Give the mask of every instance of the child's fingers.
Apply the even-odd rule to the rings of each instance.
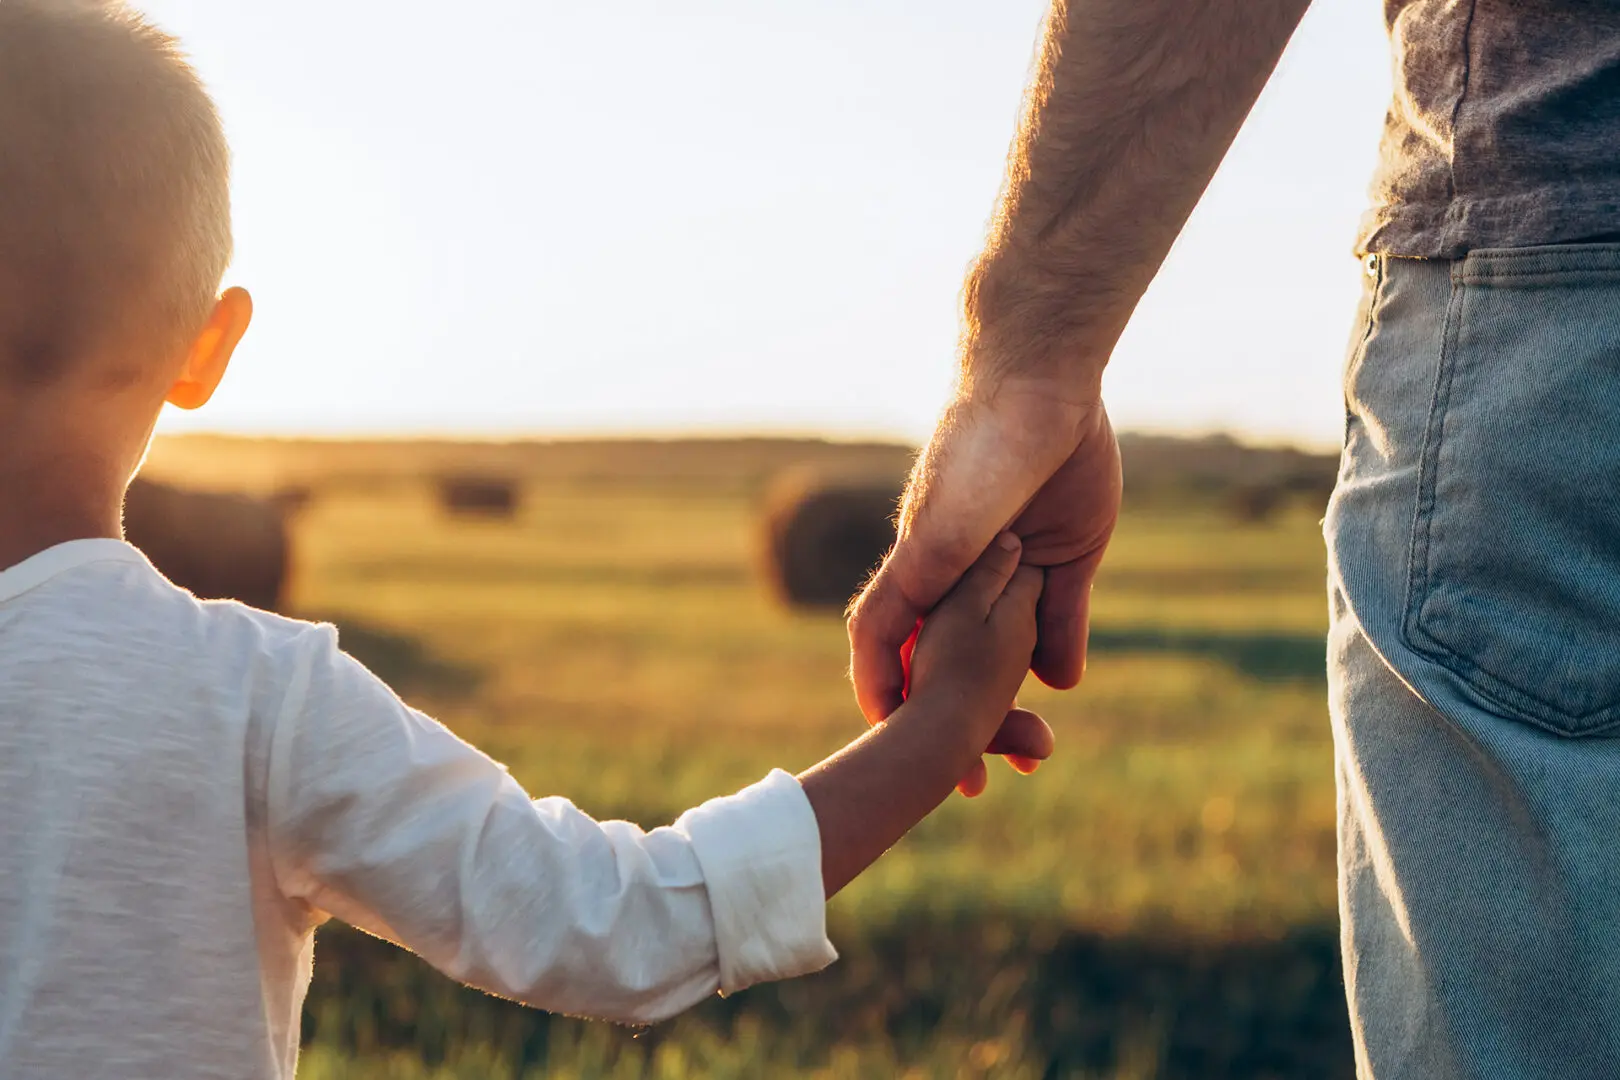
[[[976,798],[986,790],[988,783],[988,773],[985,761],[981,758],[974,762],[968,773],[957,783],[957,791],[967,798]]]
[[[1051,727],[1035,712],[1015,706],[1005,717],[1000,728],[986,749],[987,753],[1030,760],[1048,759],[1055,751],[1055,739]]]
[[[997,598],[993,600],[993,613],[997,619],[1011,619],[1017,622],[1033,621],[1038,603],[1044,584],[1044,570],[1030,566],[1017,566]]]
[[[986,618],[1018,570],[1021,544],[1017,536],[1007,531],[998,536],[967,572],[941,604],[941,611],[965,610],[980,620]]]

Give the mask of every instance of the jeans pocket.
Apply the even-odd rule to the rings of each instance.
[[[1441,355],[1424,439],[1404,622],[1407,645],[1446,667],[1503,713],[1567,736],[1593,734],[1620,725],[1620,244],[1477,251],[1454,265]]]

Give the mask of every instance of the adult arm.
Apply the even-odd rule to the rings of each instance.
[[[1117,517],[1121,486],[1118,451],[1101,399],[1101,374],[1130,316],[1228,148],[1308,5],[1308,0],[1053,0],[986,246],[965,280],[957,392],[912,474],[895,549],[850,612],[852,672],[861,709],[872,723],[890,714],[901,701],[900,645],[997,533],[1010,526],[1024,541],[1024,561],[1047,569],[1033,671],[1051,686],[1070,688],[1083,673],[1091,586]],[[1031,714],[1014,712],[998,740],[1004,746],[1044,740]],[[983,787],[982,762],[963,787]]]

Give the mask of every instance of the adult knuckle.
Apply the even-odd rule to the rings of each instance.
[[[845,625],[849,635],[853,639],[862,637],[866,626],[866,618],[862,594],[857,596],[851,600],[846,610],[845,617]]]
[[[850,599],[845,611],[845,624],[852,637],[859,635],[864,636],[871,628],[874,618],[874,609],[882,583],[880,578],[875,576],[869,581]]]
[[[914,565],[925,573],[941,566],[952,567],[970,562],[977,553],[970,539],[959,529],[937,519],[936,515],[914,514],[910,519],[902,522],[902,532],[893,550],[893,559]]]

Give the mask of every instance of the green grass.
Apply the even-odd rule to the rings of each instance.
[[[844,958],[825,974],[713,1001],[647,1033],[546,1016],[454,986],[403,952],[338,927],[321,931],[301,1077],[424,1080],[457,1077],[1008,1077],[1348,1076],[1351,1071],[1336,954],[1331,750],[1322,684],[1323,562],[1317,516],[1300,510],[1265,526],[1239,526],[1214,512],[1127,512],[1096,595],[1093,665],[1082,689],[1061,696],[1031,683],[1022,699],[1053,721],[1059,753],[1031,779],[997,766],[984,799],[954,799],[831,905],[830,927]],[[506,762],[533,794],[566,794],[592,813],[663,825],[688,806],[754,781],[774,766],[803,769],[863,729],[845,677],[846,642],[838,619],[785,612],[761,587],[755,565],[755,481],[637,473],[632,459],[611,476],[534,476],[516,522],[449,521],[409,479],[332,490],[299,521],[298,610],[339,622],[345,643],[418,704]]]

